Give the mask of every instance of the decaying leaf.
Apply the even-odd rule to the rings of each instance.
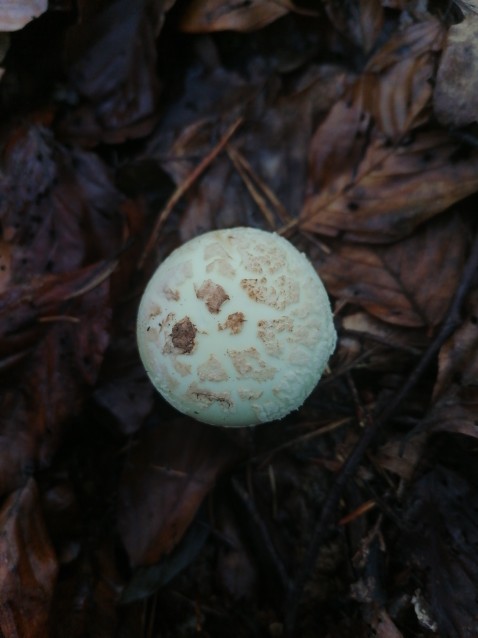
[[[34,480],[30,479],[24,486],[11,493],[7,499],[3,501],[0,513],[0,553],[2,557],[0,568],[0,632],[6,637],[20,636],[26,638],[42,638],[48,635],[49,613],[57,571],[57,562],[43,518],[37,486]]]
[[[375,316],[390,323],[409,327],[434,326],[442,321],[462,273],[463,261],[467,243],[461,222],[455,217],[445,217],[429,223],[410,237],[387,247],[372,247],[345,243],[331,244],[331,251],[323,256],[318,268],[330,292],[341,299],[362,306]]]
[[[476,596],[478,565],[474,547],[478,540],[478,495],[474,486],[451,470],[438,466],[422,477],[415,485],[409,497],[406,518],[413,530],[403,538],[403,544],[413,566],[421,570],[425,585],[423,593],[428,609],[429,622],[435,623],[438,634],[452,638],[474,638],[478,621],[478,608]]]
[[[71,138],[78,139],[89,145],[94,145],[100,140],[110,143],[118,143],[128,139],[143,136],[151,131],[158,117],[157,111],[160,86],[156,71],[156,52],[155,39],[164,19],[164,12],[170,8],[172,2],[157,2],[132,3],[127,0],[116,0],[105,5],[100,3],[97,10],[87,12],[83,21],[71,29],[67,41],[68,67],[71,82],[81,99],[78,106],[61,124],[63,132]]]
[[[207,32],[229,30],[246,32],[262,28],[271,22],[288,13],[287,1],[271,0],[252,0],[245,2],[234,0],[192,0],[181,19],[181,29],[186,32]]]
[[[360,112],[351,107],[347,116],[347,106],[340,102],[314,136],[311,149],[309,194],[300,215],[300,226],[304,230],[335,236],[341,234],[345,239],[378,243],[393,241],[410,234],[418,225],[475,191],[478,185],[478,154],[465,152],[444,133],[418,133],[397,146],[391,145],[382,138],[373,137],[367,147],[364,143]],[[338,140],[328,144],[334,129],[338,132]],[[335,175],[332,168],[342,162],[342,170]],[[341,121],[336,130],[334,120]],[[345,122],[351,125],[345,129]]]
[[[391,141],[396,141],[428,119],[426,109],[432,94],[432,84],[435,72],[437,54],[441,49],[445,33],[444,28],[438,20],[429,19],[409,26],[403,30],[399,30],[371,57],[352,90],[352,101],[366,113],[371,116],[377,129]]]
[[[122,479],[119,498],[120,510],[118,525],[121,537],[133,567],[155,564],[162,557],[169,554],[182,537],[218,476],[238,455],[238,450],[227,441],[220,429],[211,428],[190,420],[177,420],[169,423],[165,422],[158,427],[145,433],[128,454]]]

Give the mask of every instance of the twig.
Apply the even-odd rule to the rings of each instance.
[[[270,228],[275,229],[276,225],[273,214],[269,208],[265,199],[259,191],[245,168],[239,157],[239,153],[230,143],[227,147],[227,152],[229,157],[235,168],[241,177],[249,193],[263,215]]]
[[[241,152],[231,144],[228,144],[228,152],[233,153],[234,162],[242,168],[241,177],[243,173],[247,175],[255,186],[265,197],[273,207],[278,216],[284,224],[290,222],[291,216],[285,207],[279,199],[273,190],[266,182],[257,175],[250,164]]]
[[[443,345],[460,324],[460,311],[465,297],[473,281],[474,276],[478,268],[478,233],[473,242],[469,258],[464,270],[462,279],[453,299],[444,322],[434,339],[427,349],[419,362],[403,384],[401,388],[385,409],[365,431],[345,462],[335,482],[324,503],[321,515],[314,530],[309,548],[297,576],[288,593],[285,607],[286,611],[284,622],[286,635],[293,636],[297,613],[303,590],[312,570],[316,564],[321,545],[328,533],[335,516],[342,492],[347,482],[355,472],[367,449],[375,438],[380,430],[415,386]]]
[[[274,546],[270,537],[269,532],[262,518],[257,511],[254,503],[247,492],[237,480],[233,478],[232,483],[234,489],[247,511],[249,519],[253,521],[257,536],[261,545],[262,551],[262,558],[266,561],[269,568],[273,571],[275,576],[278,580],[283,591],[287,591],[290,587],[290,582],[284,565]]]
[[[157,242],[161,230],[177,203],[224,148],[243,121],[243,117],[238,117],[226,131],[219,142],[215,146],[201,161],[183,182],[179,185],[171,196],[158,217],[146,246],[139,260],[138,269],[142,268],[146,260]]]

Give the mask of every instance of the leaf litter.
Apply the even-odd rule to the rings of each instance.
[[[474,637],[478,630],[476,547],[477,533],[476,444],[478,423],[477,318],[477,138],[473,78],[476,17],[472,2],[356,0],[349,2],[209,2],[67,0],[48,4],[21,2],[35,11],[11,33],[1,75],[0,240],[0,534],[3,560],[0,575],[0,631],[5,638],[60,636],[224,636],[303,636]],[[135,313],[144,285],[158,262],[184,241],[206,230],[237,225],[256,226],[281,233],[307,254],[323,278],[332,299],[340,341],[329,370],[303,408],[280,422],[231,433],[200,424],[175,412],[150,388],[135,347]],[[47,53],[41,74],[37,60],[42,47]]]

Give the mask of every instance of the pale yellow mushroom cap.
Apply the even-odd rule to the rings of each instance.
[[[181,412],[205,423],[224,426],[250,426],[281,418],[301,406],[316,385],[335,347],[336,337],[330,305],[324,286],[310,262],[290,242],[276,234],[251,228],[242,227],[209,232],[193,239],[178,248],[160,265],[147,285],[140,304],[137,323],[137,336],[140,355],[151,381],[166,400]]]

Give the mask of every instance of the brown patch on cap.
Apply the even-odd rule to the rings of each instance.
[[[196,294],[197,298],[204,301],[209,311],[213,314],[217,314],[224,302],[230,299],[223,287],[209,279],[202,284],[200,288],[196,290]]]
[[[241,312],[237,312],[229,315],[224,323],[218,325],[218,329],[222,331],[223,330],[229,329],[232,334],[238,334],[242,331],[243,325],[246,320],[244,314]]]
[[[267,305],[278,310],[283,310],[287,307],[298,302],[300,297],[299,287],[293,279],[283,275],[281,275],[269,281],[266,277],[251,279],[242,279],[240,283],[242,289],[244,290],[251,300]]]
[[[178,290],[174,290],[172,289],[168,286],[164,286],[163,288],[163,292],[166,299],[170,301],[179,301],[180,299],[180,294]]]
[[[197,330],[194,324],[190,321],[189,317],[184,317],[173,326],[171,336],[171,340],[174,348],[182,354],[187,354],[191,353],[194,347]]]
[[[279,356],[283,350],[277,336],[284,332],[291,333],[293,332],[293,322],[291,318],[283,316],[277,319],[267,320],[259,320],[257,323],[258,328],[257,333],[258,337],[263,343],[267,353],[272,356]]]
[[[193,397],[199,403],[205,407],[209,407],[214,404],[218,404],[223,408],[228,410],[234,405],[230,393],[226,392],[219,393],[213,392],[205,388],[201,388],[196,384],[191,384],[186,392]]]
[[[256,348],[252,347],[244,350],[229,350],[228,353],[231,359],[235,369],[239,377],[253,379],[257,381],[263,381],[273,379],[277,371],[274,367],[267,365],[259,353]]]
[[[205,381],[218,382],[225,381],[229,378],[226,371],[218,359],[212,354],[211,354],[208,360],[202,364],[198,366],[198,376],[201,381]]]

